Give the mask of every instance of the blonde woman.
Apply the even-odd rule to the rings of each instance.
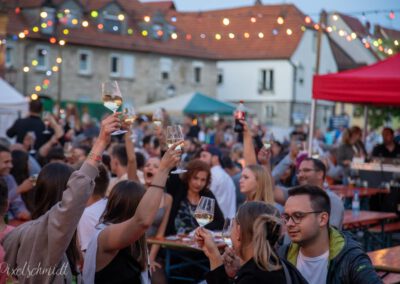
[[[274,204],[274,196],[273,191],[274,185],[272,179],[271,174],[267,171],[261,166],[257,164],[252,164],[254,165],[249,165],[244,168],[239,182],[240,186],[240,190],[246,197],[246,201],[262,201],[270,204]]]
[[[238,284],[257,283],[287,283],[287,277],[301,279],[298,272],[294,267],[280,259],[274,249],[276,243],[280,236],[281,228],[281,223],[278,212],[273,205],[262,202],[252,201],[254,202],[247,202],[239,208],[236,218],[234,218],[231,238],[234,250],[240,261],[240,267],[235,276],[233,282]],[[232,283],[229,278],[226,272],[223,264],[223,260],[210,232],[203,228],[198,228],[195,235],[197,242],[210,261],[210,271],[206,277],[207,283],[214,284]]]

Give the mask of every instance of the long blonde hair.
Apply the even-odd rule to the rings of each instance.
[[[255,165],[250,165],[246,166],[255,176],[257,183],[257,188],[255,192],[251,194],[250,195],[248,200],[251,201],[262,201],[270,204],[274,204],[274,198],[273,191],[274,187],[273,180],[271,174],[267,171],[261,166],[257,164],[253,164]]]
[[[279,258],[274,248],[280,236],[281,230],[281,222],[279,218],[279,212],[273,205],[258,201],[251,201],[245,203],[239,208],[236,219],[240,227],[240,236],[242,243],[241,250],[238,252],[243,256],[243,248],[252,243],[253,249],[253,258],[256,264],[260,269],[268,271],[273,271],[281,269]]]

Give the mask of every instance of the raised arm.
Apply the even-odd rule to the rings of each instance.
[[[140,183],[139,176],[138,178],[137,171],[137,165],[136,156],[134,148],[134,145],[131,138],[132,132],[131,128],[129,127],[127,128],[128,132],[127,132],[124,137],[128,163],[127,164],[127,171],[128,179]]]
[[[243,154],[246,166],[248,165],[257,164],[257,161],[253,143],[253,136],[251,131],[246,121],[244,120],[240,120],[243,125],[244,130],[243,133]]]
[[[48,245],[49,259],[50,263],[58,263],[66,250],[72,238],[82,214],[85,208],[87,201],[92,193],[94,186],[94,180],[98,173],[97,166],[101,160],[101,156],[109,141],[111,133],[119,128],[119,120],[117,114],[113,114],[103,120],[99,136],[86,160],[80,169],[72,174],[67,184],[67,188],[63,193],[62,200],[53,206],[46,215],[47,224],[43,224],[47,230],[48,238]]]
[[[131,218],[124,222],[107,226],[100,234],[98,240],[98,247],[97,260],[117,253],[120,249],[124,248],[133,243],[141,237],[153,222],[161,201],[164,191],[165,184],[170,170],[177,164],[180,159],[180,154],[174,148],[183,142],[181,141],[174,144],[164,155],[160,163],[160,166],[158,171],[154,178],[153,182],[147,190],[139,204],[135,214]]]

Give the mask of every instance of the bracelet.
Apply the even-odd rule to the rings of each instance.
[[[149,187],[154,187],[164,190],[165,188],[165,186],[162,186],[154,184],[150,184]]]
[[[97,162],[101,162],[102,160],[102,156],[93,152],[91,152],[88,154],[88,158],[93,160]]]

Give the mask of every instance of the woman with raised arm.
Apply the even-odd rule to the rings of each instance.
[[[161,200],[164,195],[164,188],[170,170],[177,164],[180,159],[180,153],[174,149],[184,141],[181,141],[174,144],[164,155],[162,159],[157,173],[138,204],[140,194],[144,192],[144,188],[140,184],[129,181],[125,181],[117,184],[113,189],[104,213],[102,219],[102,224],[99,225],[99,229],[94,236],[86,252],[83,275],[85,283],[150,283],[146,276],[147,268],[147,255],[144,234],[152,224],[160,205]]]
[[[6,252],[5,258],[10,272],[18,271],[18,273],[9,275],[17,279],[19,283],[70,283],[80,280],[77,264],[78,263],[77,246],[74,237],[77,226],[86,204],[94,189],[94,180],[98,173],[97,168],[98,164],[101,160],[101,156],[109,141],[111,133],[119,128],[120,124],[118,117],[119,112],[108,117],[102,121],[100,133],[98,138],[93,146],[90,154],[80,169],[74,172],[67,165],[58,163],[50,164],[43,168],[38,177],[36,194],[35,198],[36,202],[35,210],[32,215],[33,220],[21,225],[11,232],[3,241],[3,246]]]

